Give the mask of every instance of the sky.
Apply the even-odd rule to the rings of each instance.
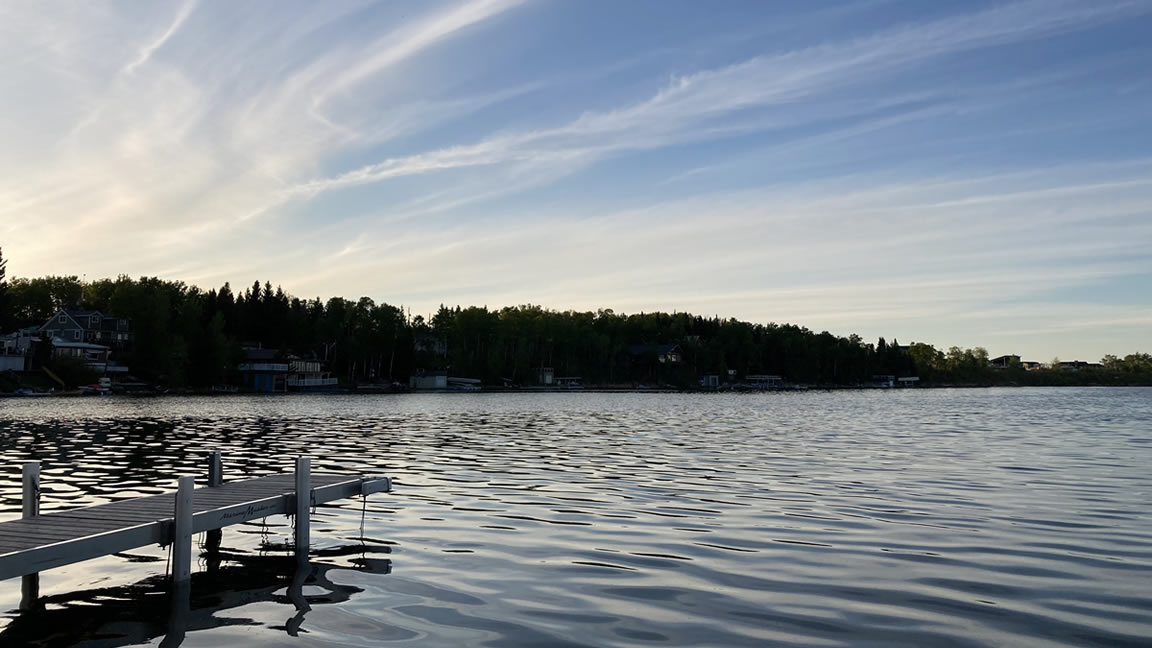
[[[10,276],[161,276],[208,288],[269,280],[297,297],[365,296],[427,314],[442,304],[497,307],[529,303],[562,310],[675,311],[799,325],[818,331],[970,347],[1045,362],[1152,350],[1152,0],[1017,0],[1008,2],[579,0],[128,2],[0,2],[0,241]]]

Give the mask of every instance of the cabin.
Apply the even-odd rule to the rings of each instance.
[[[549,386],[554,384],[555,375],[554,368],[550,367],[541,367],[538,372],[538,385]]]

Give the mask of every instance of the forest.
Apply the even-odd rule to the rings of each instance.
[[[60,309],[96,310],[131,320],[132,342],[116,359],[142,379],[170,387],[195,387],[234,382],[244,345],[256,345],[297,357],[321,360],[345,384],[393,380],[403,382],[417,370],[446,370],[457,376],[478,378],[488,385],[536,385],[541,367],[553,368],[557,376],[580,376],[585,385],[693,387],[707,373],[738,379],[750,374],[774,374],[791,383],[819,386],[848,386],[868,383],[874,375],[920,376],[922,384],[1145,384],[1152,382],[1152,356],[1140,353],[1103,359],[1103,368],[1074,371],[1025,371],[1021,368],[991,369],[984,348],[940,350],[923,342],[901,345],[897,340],[868,342],[855,335],[843,337],[790,324],[758,323],[680,313],[635,313],[556,311],[528,304],[501,308],[444,306],[428,319],[397,306],[367,298],[298,298],[265,280],[235,291],[229,283],[209,291],[181,282],[149,277],[83,281],[74,275],[5,279],[0,255],[0,332],[40,325]],[[657,345],[678,344],[683,357],[679,363],[662,363],[657,358]]]

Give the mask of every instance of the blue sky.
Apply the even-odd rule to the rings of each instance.
[[[0,8],[0,238],[11,274],[158,275],[208,287],[270,279],[298,296],[365,295],[427,314],[441,303],[497,306],[533,303],[560,309],[677,310],[937,344],[975,346],[1041,361],[1152,349],[1152,0],[1020,0],[1012,2],[699,2],[586,0],[415,2],[85,3],[5,2]]]

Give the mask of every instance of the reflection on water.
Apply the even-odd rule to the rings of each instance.
[[[259,603],[275,603],[292,611],[292,618],[270,628],[296,637],[307,614],[317,605],[346,603],[363,589],[333,582],[328,574],[339,567],[322,563],[300,564],[291,556],[252,556],[223,550],[206,557],[205,571],[195,574],[189,587],[173,590],[168,578],[157,574],[133,584],[118,584],[40,597],[38,609],[24,612],[9,623],[2,636],[6,645],[35,647],[68,646],[96,639],[102,647],[141,645],[163,637],[162,646],[182,646],[189,633],[232,626],[260,626],[257,620],[243,616],[243,611]],[[362,558],[354,560],[365,573],[386,574],[390,571],[390,560]],[[415,634],[397,628],[392,634],[397,638],[411,637]]]
[[[223,449],[227,479],[289,471],[294,454],[312,454],[314,471],[360,471],[394,476],[395,493],[320,507],[312,524],[313,556],[302,570],[291,556],[291,523],[281,516],[225,529],[221,547],[202,554],[186,600],[172,597],[165,579],[168,551],[153,546],[43,573],[39,610],[19,613],[19,579],[0,586],[0,646],[100,645],[265,646],[489,645],[493,646],[1032,645],[1149,645],[1152,571],[1152,389],[1022,389],[733,395],[582,394],[235,397],[0,401],[0,517],[20,516],[19,460],[41,459],[44,510],[81,506],[173,490],[176,473],[206,475],[206,451]]]

